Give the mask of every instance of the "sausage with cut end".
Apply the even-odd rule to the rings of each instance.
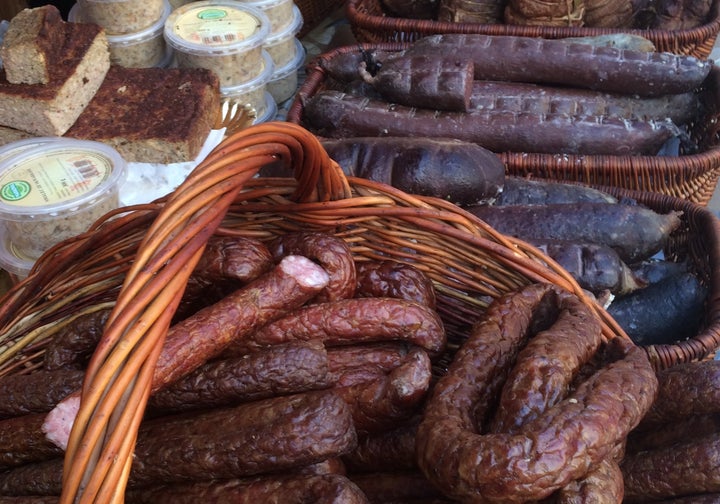
[[[329,280],[326,272],[310,260],[301,256],[290,255],[283,258],[274,269],[216,303],[202,310],[170,328],[156,365],[151,385],[151,394],[160,390],[190,373],[210,359],[216,357],[235,339],[240,339],[270,321],[282,316],[307,302],[324,289]],[[43,429],[49,439],[64,449],[68,440],[72,424],[80,406],[78,393],[74,393],[59,403],[47,416]]]
[[[353,297],[356,286],[356,276],[354,259],[351,251],[346,242],[342,239],[326,233],[312,232],[297,232],[283,235],[276,238],[267,244],[271,254],[278,261],[288,255],[298,255],[309,258],[319,264],[329,275],[328,283],[321,293],[316,296],[316,301],[330,301]]]

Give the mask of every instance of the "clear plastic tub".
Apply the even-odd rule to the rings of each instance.
[[[274,120],[278,112],[278,108],[277,104],[270,93],[266,91],[265,94],[265,111],[263,115],[258,114],[253,124],[258,124]]]
[[[283,67],[276,68],[270,80],[267,85],[267,89],[273,97],[277,103],[282,103],[293,97],[298,87],[298,71],[303,67],[305,60],[305,51],[300,40],[295,39],[295,43],[297,47],[295,58]]]
[[[151,26],[138,32],[121,35],[107,35],[111,62],[115,65],[133,68],[166,67],[172,58],[172,50],[166,43],[163,33],[165,21],[172,10],[169,0],[164,0],[165,8],[162,17]],[[88,22],[81,4],[75,3],[68,14],[68,22]]]
[[[165,0],[77,0],[82,7],[83,15],[86,21],[102,26],[105,30],[107,35],[121,35],[138,32],[154,25],[163,15],[165,8]]]
[[[64,138],[60,141],[48,142],[21,150],[4,158],[0,163],[0,220],[12,254],[23,260],[35,260],[49,248],[57,243],[86,231],[91,224],[103,215],[119,206],[119,189],[126,176],[126,163],[116,150],[100,142]]]
[[[274,71],[274,66],[270,55],[265,51],[263,51],[264,65],[264,71],[254,79],[240,85],[220,88],[221,98],[230,98],[242,104],[248,104],[253,107],[258,118],[265,115],[267,104],[265,96],[267,83],[270,81]]]
[[[284,31],[268,36],[264,45],[264,49],[270,53],[276,68],[282,67],[286,65],[296,57],[297,50],[296,37],[302,28],[303,24],[303,18],[300,10],[296,5],[293,9],[294,13],[293,21]]]
[[[276,34],[284,31],[294,20],[294,8],[297,8],[292,0],[241,0],[243,4],[250,5],[259,9],[265,13],[270,22],[270,34]]]
[[[270,23],[267,17],[261,10],[241,2],[230,0],[202,0],[184,5],[172,11],[165,23],[164,34],[167,43],[173,49],[176,63],[179,67],[198,67],[210,69],[216,73],[221,87],[235,86],[250,81],[262,73],[264,69],[263,45],[269,32]]]

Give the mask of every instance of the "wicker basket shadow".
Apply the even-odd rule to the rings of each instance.
[[[720,28],[720,0],[713,1],[707,23],[694,28],[679,30],[651,30],[596,28],[569,26],[527,26],[500,24],[456,23],[393,17],[384,10],[381,0],[348,0],[346,10],[353,34],[359,42],[373,43],[392,42],[412,42],[426,35],[448,33],[473,33],[491,35],[507,35],[549,38],[559,38],[600,35],[618,33],[628,33],[642,36],[652,41],[659,51],[691,55],[705,59],[710,55]]]
[[[288,122],[270,122],[248,128],[224,140],[173,193],[150,204],[121,208],[102,217],[88,232],[58,244],[39,259],[27,279],[14,286],[0,302],[0,375],[30,373],[42,366],[43,351],[54,332],[81,314],[112,307],[99,344],[85,372],[80,405],[66,450],[61,503],[122,503],[135,442],[159,352],[189,276],[213,233],[269,239],[298,230],[319,230],[345,239],[357,260],[384,258],[412,263],[433,279],[438,295],[438,309],[447,328],[449,342],[460,343],[471,323],[481,319],[490,301],[529,283],[548,282],[574,293],[600,316],[605,338],[628,338],[613,319],[562,269],[532,246],[497,233],[483,222],[444,200],[414,196],[372,181],[344,176],[338,165],[327,156],[318,139],[302,127]],[[647,351],[656,366],[672,365],[659,359],[681,360],[701,357],[701,353],[710,352],[717,341],[717,316],[712,316],[701,336],[703,344],[678,352]],[[686,232],[718,235],[717,222],[706,218],[707,209],[696,206],[688,207]],[[707,246],[678,238],[692,248],[695,260],[706,265],[702,269],[710,278],[716,270],[716,240]],[[254,178],[258,170],[269,162],[283,162],[294,171],[294,178]],[[714,292],[718,282],[711,278]]]
[[[698,92],[705,111],[690,127],[690,135],[698,146],[698,152],[679,156],[629,156],[531,153],[523,152],[497,152],[504,163],[508,174],[583,183],[589,185],[611,186],[631,190],[661,193],[685,199],[705,206],[711,198],[720,178],[720,142],[718,138],[718,116],[720,112],[720,67],[714,66],[704,85]],[[287,120],[304,126],[304,103],[315,94],[325,89],[342,88],[324,70],[325,63],[346,53],[361,50],[399,51],[411,45],[403,43],[381,43],[339,47],[320,55],[308,66],[307,75],[287,113]]]

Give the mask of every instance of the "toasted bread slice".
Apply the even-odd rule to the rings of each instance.
[[[63,56],[57,63],[49,66],[50,77],[48,84],[15,84],[8,81],[4,71],[0,71],[0,125],[25,131],[40,136],[62,136],[83,111],[101,85],[110,66],[110,60],[107,39],[103,29],[95,25],[62,22],[59,26],[63,33],[61,52]]]
[[[218,78],[212,71],[198,68],[130,68],[112,66],[98,92],[65,136],[100,141],[112,146],[129,162],[158,163],[164,164],[191,161],[198,155],[212,128],[219,111],[220,95]]]
[[[55,6],[50,4],[35,8],[26,8],[13,17],[9,24],[0,49],[0,53],[8,82],[16,84],[47,84],[50,80],[51,67],[60,59],[64,38],[63,22],[60,12]]]

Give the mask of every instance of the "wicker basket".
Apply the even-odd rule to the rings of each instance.
[[[29,277],[9,290],[0,304],[0,335],[3,347],[0,374],[27,373],[40,366],[44,347],[53,331],[78,315],[109,306],[114,307],[101,341],[86,372],[81,405],[68,445],[61,502],[122,502],[138,426],[143,414],[155,362],[183,288],[209,237],[215,232],[268,239],[296,230],[321,230],[346,239],[357,259],[392,258],[416,265],[430,275],[437,288],[439,308],[451,342],[463,338],[469,324],[480,318],[491,299],[533,282],[550,282],[572,291],[601,317],[605,338],[627,337],[607,313],[585,294],[563,270],[532,247],[499,234],[474,217],[443,200],[409,195],[388,186],[358,178],[346,178],[310,133],[296,125],[284,122],[256,125],[223,141],[173,194],[150,204],[127,207],[104,216],[86,233],[56,245],[39,259]],[[687,351],[647,352],[660,367],[710,352],[718,339],[714,324],[697,337],[702,342]],[[717,237],[718,229],[702,207],[687,207],[687,232]],[[262,165],[280,159],[295,169],[295,179],[252,178]],[[709,277],[716,269],[716,240],[708,254],[701,246],[690,253]],[[684,233],[678,237],[677,253],[687,241]],[[673,198],[669,205],[681,204]]]
[[[682,30],[641,30],[577,27],[526,26],[499,24],[457,23],[391,17],[383,9],[381,0],[348,0],[346,11],[354,35],[359,42],[377,43],[386,42],[411,42],[431,34],[454,33],[472,33],[492,35],[507,35],[549,38],[560,38],[618,33],[630,33],[640,35],[652,41],[659,51],[691,55],[705,59],[710,55],[720,27],[720,0],[715,0],[712,4],[708,22],[695,28]]]
[[[295,0],[295,4],[299,9],[303,18],[303,25],[297,36],[301,38],[311,31],[336,9],[338,9],[343,6],[345,0]]]
[[[711,198],[720,177],[720,143],[718,139],[718,116],[720,112],[720,67],[714,66],[701,93],[701,99],[706,107],[706,116],[697,121],[692,127],[692,136],[701,148],[698,153],[680,156],[627,156],[549,154],[516,152],[503,152],[498,154],[504,163],[509,174],[567,181],[581,182],[589,185],[612,186],[632,190],[662,193],[686,199],[705,206]],[[348,52],[376,49],[398,52],[410,44],[388,43],[338,47],[319,56],[308,66],[307,75],[287,113],[287,121],[303,125],[303,105],[309,97],[324,89],[331,89],[337,85],[323,70],[322,63]]]

